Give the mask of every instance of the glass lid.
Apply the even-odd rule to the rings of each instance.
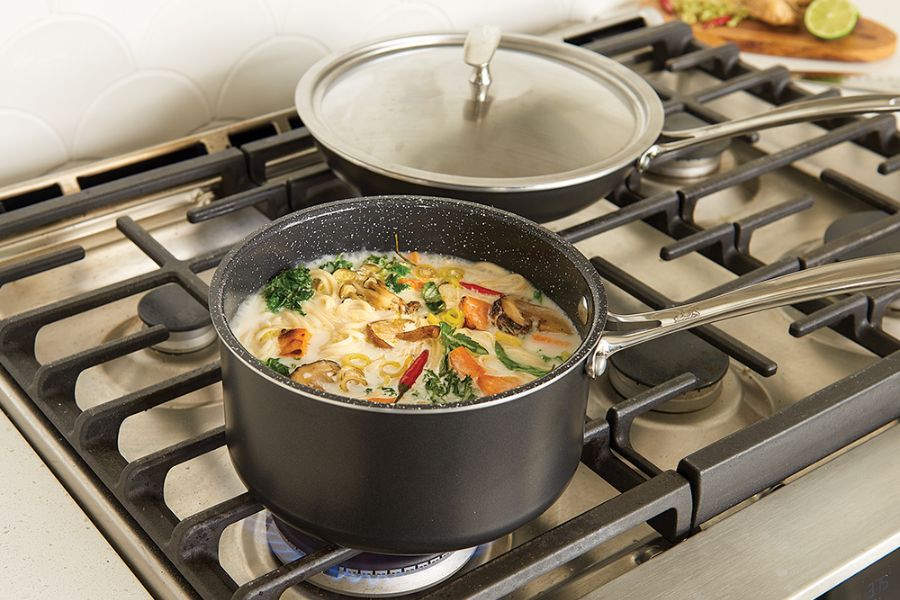
[[[627,165],[656,140],[662,126],[663,110],[657,95],[638,75],[612,60],[582,48],[524,35],[502,35],[494,28],[480,28],[468,34],[430,34],[383,40],[319,62],[303,76],[294,97],[302,121],[319,143],[353,163],[385,175],[428,185],[441,185],[452,188],[533,189],[556,187],[598,177]]]

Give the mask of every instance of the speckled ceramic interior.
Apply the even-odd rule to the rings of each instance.
[[[241,302],[281,270],[318,257],[361,250],[393,252],[395,231],[402,249],[447,254],[475,261],[491,261],[524,276],[553,299],[571,317],[583,339],[582,344],[569,360],[552,373],[516,390],[521,392],[571,368],[573,364],[583,361],[597,342],[606,318],[605,294],[599,276],[586,258],[570,244],[534,222],[491,207],[456,200],[410,196],[376,196],[331,203],[300,211],[273,222],[250,236],[223,259],[213,279],[210,294],[211,317],[220,337],[228,347],[251,364],[259,364],[243,347],[232,333],[228,324]],[[579,304],[587,305],[586,320],[579,316]]]

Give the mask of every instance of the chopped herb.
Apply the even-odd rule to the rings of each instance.
[[[477,342],[468,336],[459,332],[455,332],[452,326],[445,322],[441,322],[440,327],[441,333],[440,338],[448,352],[460,346],[465,348],[477,355],[482,355],[489,354],[487,350]]]
[[[364,392],[366,394],[371,394],[373,390],[372,388],[368,387],[367,387]]]
[[[313,285],[309,269],[303,266],[286,269],[273,277],[265,286],[263,292],[267,307],[273,313],[285,308],[295,310],[305,315],[301,303],[312,297],[314,293]]]
[[[532,296],[535,301],[542,304],[543,296],[543,295],[541,291],[536,289],[533,293]]]
[[[333,259],[319,266],[319,268],[333,274],[336,270],[343,269],[353,270],[353,264],[344,258],[343,253],[339,254]]]
[[[288,366],[284,364],[277,358],[269,358],[264,362],[265,366],[279,374],[286,376],[290,376],[291,370]]]
[[[432,281],[428,281],[423,285],[422,292],[422,296],[428,309],[433,313],[439,313],[446,309],[446,305],[440,293],[436,284]]]
[[[397,394],[397,390],[391,387],[381,386],[380,385],[379,389],[389,396],[396,396]]]
[[[405,277],[410,274],[411,270],[409,266],[400,261],[391,257],[376,255],[372,254],[363,263],[372,264],[380,268],[377,276],[383,280],[386,286],[397,294],[410,286],[400,282],[399,279]]]
[[[551,372],[548,370],[541,369],[527,365],[520,364],[509,357],[501,344],[495,342],[495,352],[498,359],[510,370],[524,372],[539,377]]]
[[[427,368],[424,373],[425,388],[430,402],[437,404],[444,403],[449,400],[466,401],[477,398],[473,386],[473,380],[469,375],[461,379],[454,369],[442,368],[440,375]]]

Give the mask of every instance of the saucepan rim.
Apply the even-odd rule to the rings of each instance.
[[[585,361],[592,356],[599,342],[607,317],[606,295],[600,275],[583,254],[561,237],[536,223],[512,213],[477,203],[430,196],[400,195],[385,195],[354,198],[332,202],[300,210],[266,224],[250,234],[225,255],[215,272],[210,286],[209,309],[212,323],[220,340],[220,347],[229,352],[247,367],[268,381],[304,397],[349,408],[378,412],[398,412],[429,414],[479,409],[515,400],[551,385],[575,369],[584,369]],[[233,271],[244,266],[241,262],[248,252],[272,236],[280,234],[287,227],[318,218],[370,207],[372,202],[415,205],[421,207],[443,206],[471,213],[472,218],[499,219],[520,228],[525,234],[538,237],[559,252],[576,267],[586,282],[589,291],[587,332],[576,351],[564,362],[542,377],[510,391],[469,401],[443,404],[378,404],[313,389],[273,372],[243,346],[232,331],[224,311],[225,289]]]

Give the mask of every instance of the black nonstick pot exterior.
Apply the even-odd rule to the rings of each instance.
[[[606,315],[605,293],[594,268],[574,247],[530,221],[482,205],[432,198],[398,196],[341,201],[301,211],[267,225],[226,256],[213,278],[210,294],[211,317],[220,337],[227,443],[234,466],[245,484],[276,516],[292,526],[338,544],[372,552],[407,554],[435,553],[474,546],[499,537],[540,514],[559,496],[576,469],[580,456],[589,382],[583,365],[599,339]],[[390,252],[396,230],[403,248],[492,261],[527,277],[560,305],[577,325],[584,340],[572,357],[552,373],[516,390],[476,402],[437,406],[379,405],[310,390],[268,370],[242,347],[227,325],[241,301],[283,268],[324,255],[360,250]]]
[[[549,188],[523,188],[519,190],[492,190],[488,188],[470,189],[445,187],[435,184],[418,183],[380,173],[355,163],[317,142],[317,147],[324,156],[330,168],[365,195],[400,194],[435,196],[446,196],[496,207],[539,222],[546,222],[570,215],[596,202],[598,198],[604,198],[625,181],[627,174],[634,170],[630,163],[618,170],[575,184],[567,184]]]

